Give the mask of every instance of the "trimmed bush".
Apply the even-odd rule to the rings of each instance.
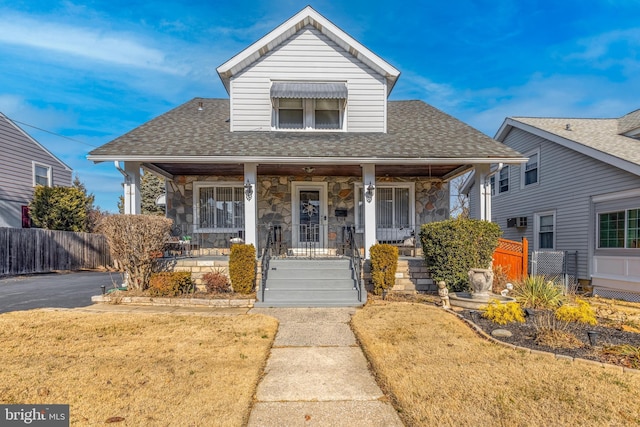
[[[148,290],[150,295],[155,296],[176,296],[189,293],[194,290],[194,283],[191,278],[191,273],[187,272],[163,272],[152,274],[149,281],[149,286]]]
[[[497,224],[482,220],[457,218],[425,224],[421,226],[420,238],[425,260],[435,282],[444,280],[452,290],[457,291],[470,290],[468,271],[472,268],[490,268],[494,252],[498,245],[498,240],[502,232]]]
[[[236,244],[231,247],[229,262],[229,274],[233,290],[238,293],[249,294],[254,290],[256,277],[256,268],[257,264],[256,257],[256,251],[254,245],[240,244]]]
[[[382,294],[382,291],[391,289],[395,283],[395,276],[397,269],[397,265],[399,254],[397,247],[389,244],[377,244],[370,247],[371,276],[374,288],[374,293],[378,295]]]
[[[231,286],[230,288],[229,278],[224,271],[218,270],[207,273],[203,275],[202,280],[206,288],[208,293],[224,293],[231,292]]]
[[[109,215],[100,222],[99,230],[107,237],[112,257],[121,270],[127,273],[127,285],[129,289],[143,290],[147,289],[157,255],[162,252],[169,235],[173,220],[157,216],[145,215]]]

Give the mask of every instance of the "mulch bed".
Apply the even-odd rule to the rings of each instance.
[[[494,337],[500,341],[526,348],[579,358],[614,364],[626,367],[634,367],[626,357],[619,357],[603,354],[602,350],[608,346],[627,344],[636,347],[640,347],[640,333],[624,331],[614,327],[604,326],[599,318],[599,324],[594,326],[581,323],[569,323],[566,330],[571,333],[583,343],[582,347],[574,348],[555,348],[539,344],[535,341],[536,331],[532,317],[527,317],[525,323],[515,322],[504,325],[500,325],[473,313],[473,310],[463,310],[458,313],[474,323],[490,336],[495,329],[503,329],[511,332],[512,337]],[[589,343],[588,331],[598,331],[597,343],[594,347]]]

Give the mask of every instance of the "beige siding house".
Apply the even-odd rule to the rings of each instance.
[[[36,185],[57,186],[70,186],[72,182],[72,169],[60,160],[8,118],[0,112],[0,227],[29,227],[28,211],[27,207],[33,196],[33,190]]]

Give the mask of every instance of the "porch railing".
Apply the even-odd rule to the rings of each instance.
[[[362,302],[362,261],[359,247],[356,238],[355,227],[351,226],[346,228],[347,240],[345,246],[345,255],[349,256],[355,277],[356,288],[359,302]]]
[[[267,278],[269,269],[269,264],[270,262],[274,231],[274,227],[269,227],[267,234],[265,246],[264,246],[262,255],[261,264],[261,292],[262,296],[261,301],[264,302]]]

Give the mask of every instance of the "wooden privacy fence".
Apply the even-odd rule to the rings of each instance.
[[[509,280],[518,280],[527,275],[528,259],[528,242],[526,238],[522,238],[522,242],[513,241],[500,238],[498,247],[495,251],[493,257],[493,267],[501,266],[506,275]]]
[[[0,228],[0,276],[50,272],[57,270],[67,270],[90,269],[109,266],[112,264],[107,241],[104,235],[98,234],[82,233],[35,229]]]

